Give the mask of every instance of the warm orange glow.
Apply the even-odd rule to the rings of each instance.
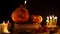
[[[47,27],[51,28],[56,27],[57,27],[56,23],[57,25],[57,16],[51,15],[53,16],[50,15],[48,19],[47,17],[46,24],[47,22]]]
[[[13,12],[11,16],[13,21],[18,23],[19,22],[25,22],[29,19],[29,15],[28,10],[23,7],[23,5],[22,5],[14,11]]]
[[[7,28],[4,28],[4,33],[10,33]]]
[[[10,33],[8,30],[8,25],[7,22],[6,24],[4,20],[2,24],[0,24],[1,28],[0,28],[3,34],[4,33]]]
[[[5,21],[3,21],[3,24],[5,24]]]
[[[37,15],[32,15],[32,22],[37,23],[41,23],[43,19],[41,16]]]

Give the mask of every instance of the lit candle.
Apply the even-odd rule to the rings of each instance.
[[[47,20],[49,20],[49,17],[47,15]]]
[[[57,16],[55,16],[54,20],[55,18],[55,22],[57,22]]]
[[[47,19],[46,22],[49,22],[49,17],[47,15]]]
[[[50,15],[50,22],[52,22],[52,17]]]
[[[47,21],[46,19],[47,25],[48,27],[49,23],[49,16],[47,16]]]
[[[3,24],[5,24],[5,21],[3,21]]]
[[[52,18],[54,18],[54,15],[52,15]]]
[[[25,2],[25,5],[27,1],[25,0],[24,4]]]
[[[55,22],[54,17],[54,15],[52,15],[52,22]]]
[[[7,26],[8,28],[8,24],[4,23],[6,22],[4,20],[2,24],[0,24],[1,28],[1,32],[4,33],[11,33],[9,32]]]
[[[24,4],[25,6],[26,9],[26,5],[27,1],[25,0]]]
[[[7,22],[8,26],[9,24],[9,19]]]
[[[47,21],[47,26],[52,27],[56,27],[57,20],[57,16],[54,17],[54,15],[51,16],[51,15],[48,17],[47,18],[46,23]],[[50,21],[47,20],[49,19]]]
[[[52,19],[51,15],[50,18],[51,19]]]
[[[8,27],[9,30],[11,27],[11,23],[8,19],[7,21]]]
[[[49,23],[49,20],[46,20],[47,23]]]
[[[9,23],[9,20],[6,22]]]

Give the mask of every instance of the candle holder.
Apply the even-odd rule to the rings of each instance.
[[[6,34],[10,33],[8,30],[8,23],[4,23],[6,22],[4,20],[2,24],[0,24],[0,34],[4,33],[8,33]]]
[[[53,32],[53,33],[57,31],[58,26],[57,25],[57,16],[51,15],[49,16],[47,16],[46,24],[47,30],[48,32],[48,29],[50,33]]]
[[[47,27],[56,27],[57,21],[57,16],[51,15],[49,16],[47,16],[47,20],[46,21]]]

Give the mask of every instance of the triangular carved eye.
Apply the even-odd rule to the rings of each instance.
[[[22,5],[14,11],[13,12],[11,16],[13,21],[16,22],[26,22],[29,18],[29,14],[27,9],[23,7],[25,6]],[[20,18],[21,18],[21,19],[20,20]]]

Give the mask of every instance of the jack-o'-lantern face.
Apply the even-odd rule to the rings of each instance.
[[[11,16],[13,21],[18,23],[19,22],[25,22],[29,19],[29,15],[28,10],[23,7],[23,5],[22,5],[14,11],[13,12]]]
[[[41,23],[43,19],[41,16],[37,15],[32,15],[32,22],[35,23]]]

